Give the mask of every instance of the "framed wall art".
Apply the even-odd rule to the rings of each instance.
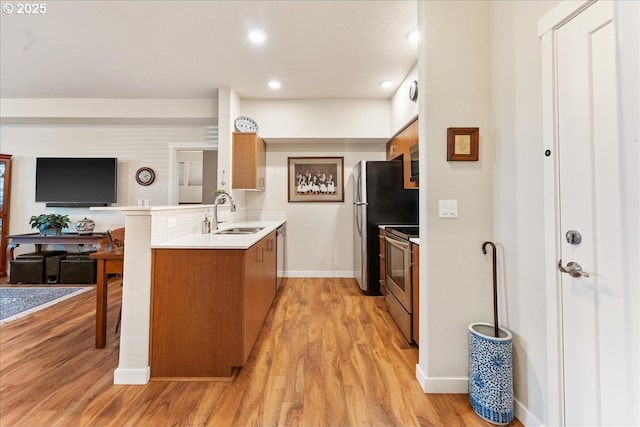
[[[447,132],[447,161],[478,161],[479,147],[479,128],[475,127],[456,128],[450,127]]]
[[[288,202],[344,202],[344,157],[288,157]]]

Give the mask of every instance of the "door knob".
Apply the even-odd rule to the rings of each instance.
[[[562,260],[560,259],[558,263],[559,270],[564,273],[568,273],[573,277],[590,277],[588,273],[583,271],[581,265],[575,262],[569,262],[566,267],[562,266]]]

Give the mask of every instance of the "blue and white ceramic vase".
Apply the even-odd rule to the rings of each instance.
[[[514,413],[512,358],[512,335],[507,329],[499,328],[499,337],[494,336],[494,324],[478,322],[469,325],[469,397],[471,406],[476,414],[487,421],[497,425],[506,425],[512,421]]]

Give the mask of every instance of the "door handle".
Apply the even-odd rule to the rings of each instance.
[[[569,262],[566,267],[562,266],[562,260],[560,259],[558,263],[558,267],[561,272],[570,274],[573,277],[590,277],[588,273],[583,271],[582,267],[576,262]]]

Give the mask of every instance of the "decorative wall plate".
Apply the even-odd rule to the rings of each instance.
[[[256,122],[252,119],[248,117],[244,116],[239,116],[234,120],[235,129],[239,132],[253,132],[258,133],[258,126]]]

